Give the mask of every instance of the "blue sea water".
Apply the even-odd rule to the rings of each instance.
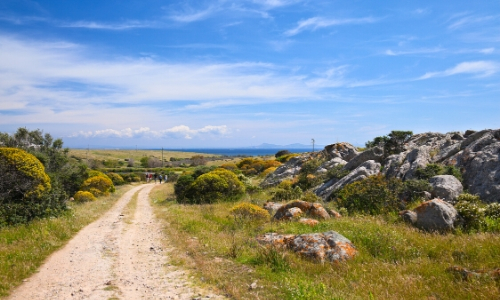
[[[242,148],[232,148],[234,149],[228,148],[191,148],[187,149],[164,149],[169,151],[192,152],[210,154],[222,155],[231,156],[258,156],[273,155],[283,149],[264,149]],[[292,153],[296,153],[311,152],[311,149],[287,149]]]

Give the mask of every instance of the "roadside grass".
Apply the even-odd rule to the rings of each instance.
[[[492,233],[469,234],[459,233],[442,235],[422,232],[398,221],[395,216],[381,217],[355,216],[323,221],[315,227],[293,222],[277,222],[239,221],[230,215],[229,210],[238,203],[223,203],[208,205],[179,205],[174,200],[172,183],[154,189],[152,197],[157,215],[163,222],[171,243],[178,251],[170,252],[175,263],[192,269],[200,280],[216,286],[235,299],[459,299],[500,299],[500,280],[486,276],[465,279],[446,270],[454,265],[471,270],[491,271],[500,267],[500,235]],[[351,240],[359,252],[356,258],[348,262],[335,264],[328,263],[322,264],[302,258],[293,253],[262,247],[254,240],[256,235],[271,232],[298,234],[330,231],[337,231]],[[255,281],[257,288],[248,288]],[[251,201],[260,204],[258,200]]]
[[[121,196],[132,187],[129,185],[116,187],[116,192],[106,197],[100,197],[97,201],[78,204],[79,203],[70,203],[71,209],[66,212],[61,216],[56,218],[37,220],[30,223],[11,227],[0,228],[0,297],[6,296],[11,292],[13,288],[21,284],[22,280],[28,277],[38,269],[49,255],[63,246],[81,229],[97,219],[112,207]]]
[[[131,224],[133,219],[134,219],[134,215],[136,211],[137,205],[138,195],[140,191],[137,191],[132,197],[131,199],[124,208],[122,214],[123,212],[124,218],[124,222],[128,224]]]

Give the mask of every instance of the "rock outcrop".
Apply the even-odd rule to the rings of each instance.
[[[289,220],[297,217],[304,213],[311,217],[315,217],[316,218],[325,220],[330,218],[330,215],[322,205],[318,203],[311,203],[299,200],[294,201],[281,206],[275,213],[273,218],[276,220]],[[266,205],[270,205],[266,203]]]
[[[296,235],[282,235],[274,233],[268,233],[257,237],[257,241],[263,245],[268,245],[283,249],[289,249],[303,256],[322,263],[326,261],[335,262],[344,261],[353,258],[357,253],[357,251],[353,244],[345,237],[334,231],[329,231],[322,233],[316,233]]]
[[[463,180],[461,185],[470,193],[479,195],[482,200],[488,202],[500,202],[500,129],[494,130],[487,130],[475,131],[469,130],[464,133],[452,132],[446,134],[429,132],[413,135],[404,146],[404,151],[398,154],[386,156],[383,149],[378,146],[359,153],[355,147],[347,143],[338,143],[326,146],[323,151],[316,153],[314,157],[322,159],[323,163],[317,170],[317,175],[323,176],[332,168],[339,165],[344,165],[343,169],[350,173],[343,178],[334,178],[314,188],[316,194],[326,201],[332,192],[343,187],[347,184],[379,173],[381,167],[384,175],[389,178],[394,177],[404,180],[416,179],[416,169],[424,168],[431,163],[435,163],[457,167],[462,173]],[[280,167],[263,181],[262,186],[267,187],[276,185],[285,179],[292,179],[299,174],[303,163],[313,158],[312,154],[304,154],[291,160]],[[449,200],[450,194],[445,196],[436,191],[434,195]]]
[[[333,192],[340,189],[346,185],[354,182],[362,180],[370,176],[380,173],[381,164],[374,161],[370,160],[365,162],[359,166],[354,170],[346,176],[339,180],[334,179],[327,182],[315,188],[314,192],[320,197],[324,199],[328,199]]]

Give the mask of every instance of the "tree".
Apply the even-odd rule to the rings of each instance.
[[[400,131],[394,130],[386,136],[380,136],[373,139],[375,140],[366,142],[365,145],[368,148],[372,148],[378,146],[383,147],[385,156],[389,156],[389,155],[401,153],[404,149],[404,144],[410,139],[413,134],[413,131]]]

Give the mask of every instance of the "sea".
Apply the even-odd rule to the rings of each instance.
[[[190,152],[194,152],[199,153],[220,155],[229,156],[262,156],[273,155],[283,149],[279,149],[275,148],[273,149],[255,148],[190,148],[186,149],[164,149],[168,151]],[[292,153],[299,153],[310,152],[313,150],[311,148],[307,149],[286,149]]]

